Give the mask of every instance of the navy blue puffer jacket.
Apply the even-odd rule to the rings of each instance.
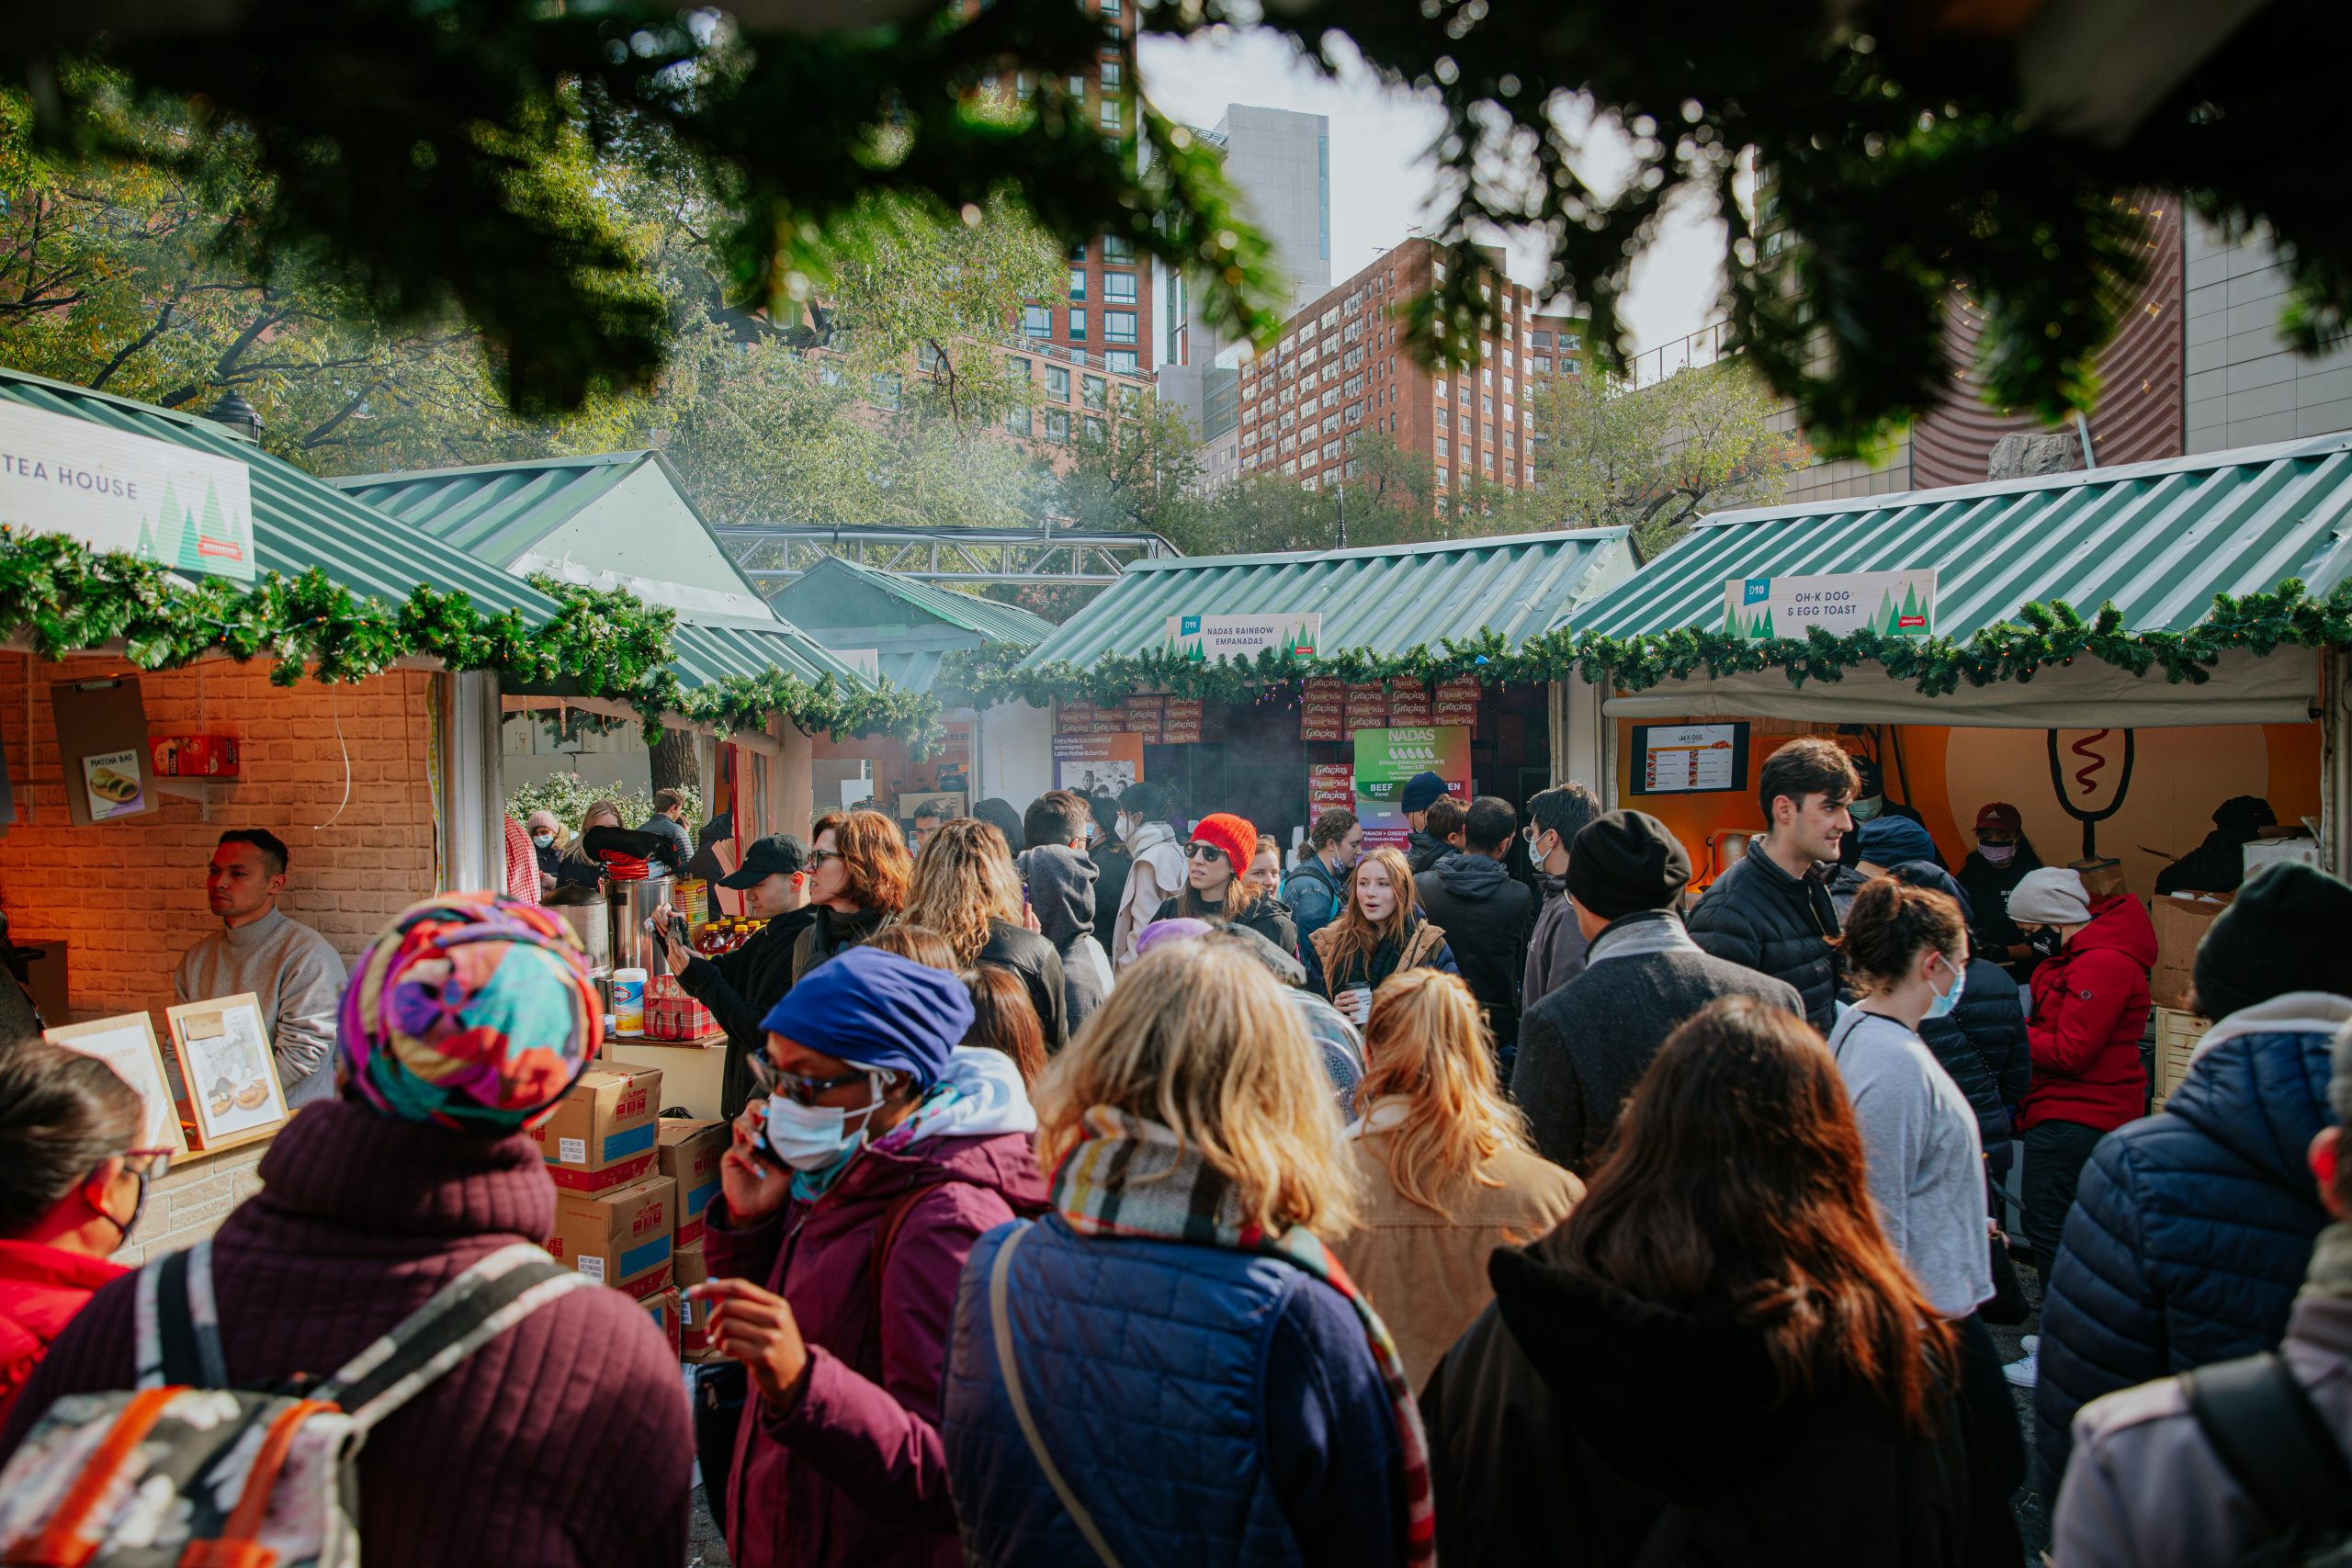
[[[2126,1124],[2100,1141],[2083,1174],[2045,1292],[2036,1398],[2038,1487],[2053,1496],[2067,1462],[2072,1418],[2083,1404],[2113,1391],[2277,1346],[2305,1273],[2314,1237],[2327,1222],[2307,1159],[2312,1136],[2336,1122],[2327,1099],[2333,1034],[2352,1014],[2352,999],[2306,991],[2273,998],[2218,1022],[2163,1113]]]

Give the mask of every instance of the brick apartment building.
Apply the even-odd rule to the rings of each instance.
[[[1353,474],[1359,462],[1349,456],[1350,437],[1365,431],[1385,434],[1405,450],[1430,457],[1441,492],[1456,492],[1474,477],[1516,490],[1533,483],[1534,466],[1527,399],[1533,376],[1577,373],[1580,342],[1570,319],[1539,314],[1534,291],[1508,281],[1499,251],[1479,246],[1501,308],[1502,331],[1481,344],[1479,368],[1454,376],[1434,375],[1404,353],[1395,308],[1443,281],[1445,262],[1430,240],[1415,236],[1307,304],[1286,324],[1274,350],[1241,366],[1239,381],[1238,472],[1278,472],[1313,491]]]

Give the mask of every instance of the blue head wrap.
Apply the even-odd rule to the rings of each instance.
[[[950,1055],[974,1022],[974,1011],[967,989],[955,976],[874,948],[859,946],[842,953],[806,973],[763,1019],[762,1027],[808,1048],[860,1066],[910,1073],[920,1090],[928,1090],[944,1072]]]

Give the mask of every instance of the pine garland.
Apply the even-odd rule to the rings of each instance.
[[[1671,681],[1779,670],[1800,690],[1808,681],[1835,682],[1870,664],[1929,697],[2004,681],[2030,682],[2041,671],[2090,658],[2141,677],[2159,669],[2168,682],[2202,684],[2223,653],[2243,649],[2264,655],[2282,646],[2317,649],[2352,646],[2352,582],[2318,599],[2296,578],[2270,592],[2237,596],[2218,593],[2206,618],[2186,631],[2130,632],[2111,601],[2087,620],[2063,599],[2024,605],[2016,619],[1984,627],[1968,639],[1894,637],[1864,631],[1839,637],[1815,626],[1805,637],[1748,641],[1706,626],[1618,638],[1564,627],[1510,649],[1498,632],[1384,658],[1357,650],[1302,660],[1267,650],[1252,660],[1193,661],[1165,652],[1110,656],[1085,669],[1064,661],[1035,669],[1017,669],[1020,654],[992,649],[950,655],[941,680],[976,703],[1084,701],[1114,705],[1129,693],[1159,691],[1231,703],[1257,701],[1268,688],[1321,676],[1354,682],[1434,683],[1470,675],[1489,685],[1534,685],[1578,674],[1591,682],[1638,692]]]
[[[884,682],[872,689],[845,689],[828,675],[812,684],[776,670],[687,690],[673,667],[674,613],[618,592],[599,592],[543,578],[532,580],[560,606],[554,618],[536,626],[516,610],[486,615],[464,592],[444,592],[424,584],[396,606],[355,595],[316,568],[293,578],[266,571],[250,587],[210,577],[183,585],[160,566],[57,535],[24,535],[0,525],[0,626],[49,660],[120,642],[130,661],[148,671],[178,668],[217,652],[242,662],[262,656],[277,660],[270,681],[292,687],[308,672],[322,682],[351,682],[379,674],[404,658],[428,658],[453,671],[491,671],[518,687],[563,685],[571,694],[625,703],[639,715],[650,742],[669,713],[723,732],[763,729],[771,715],[782,714],[808,733],[892,734],[921,745],[930,733],[939,706],[933,698]]]

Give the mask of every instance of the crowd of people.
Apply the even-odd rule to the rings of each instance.
[[[2342,1521],[2243,1460],[2249,1420],[2332,1444],[2352,1431],[2352,1168],[2335,1150],[2352,1089],[2352,886],[2296,863],[2249,879],[2197,949],[2196,993],[2214,1024],[2161,1115],[2146,1115],[2152,930],[2142,904],[2035,858],[2013,807],[1985,805],[1957,873],[1867,759],[1805,737],[1758,769],[1764,832],[1696,897],[1690,852],[1663,822],[1565,784],[1515,807],[1421,776],[1403,786],[1404,842],[1372,841],[1351,812],[1321,813],[1292,860],[1252,823],[1149,783],[899,824],[859,808],[751,844],[724,881],[763,927],[717,958],[672,943],[669,966],[727,1031],[727,1150],[696,1297],[725,1362],[699,1368],[692,1418],[658,1332],[616,1292],[558,1293],[416,1387],[359,1455],[356,1529],[388,1562],[680,1562],[693,1462],[738,1564],[1428,1563],[2019,1563],[2014,1499],[2030,1479],[2054,1502],[2057,1564],[2230,1562],[2261,1541],[2317,1540]],[[603,1023],[582,954],[561,921],[501,897],[447,895],[412,908],[362,956],[310,1068],[322,1090],[278,1138],[206,1255],[219,1373],[242,1387],[327,1378],[490,1257],[548,1234],[555,1191],[527,1133],[599,1052]],[[167,1155],[139,1146],[135,1099],[91,1060],[29,1040],[0,1049],[0,1450],[37,1481],[0,1498],[0,1548],[84,1494],[54,1485],[97,1396],[141,1375],[159,1291],[113,1264]],[[214,862],[227,937],[254,929],[284,852],[232,834]],[[2039,1342],[2005,1368],[1987,1323],[2013,1321],[2042,1296]],[[532,820],[549,883],[571,875],[578,840]],[[2021,1145],[2021,1232],[2000,1223]],[[2033,1391],[2030,1446],[2009,1391]]]

